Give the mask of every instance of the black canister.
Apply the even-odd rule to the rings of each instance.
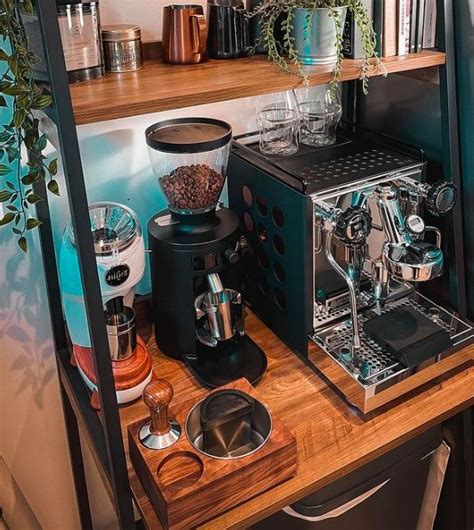
[[[249,30],[250,34],[250,43],[256,54],[267,54],[267,49],[261,40],[261,34],[262,34],[260,25],[261,17],[258,13],[250,17],[250,26]],[[283,30],[281,29],[281,25],[284,20],[284,15],[280,15],[276,20],[274,25],[273,32],[275,39],[278,43],[283,44]],[[249,13],[253,13],[255,9],[262,4],[262,0],[248,0],[248,7]]]
[[[208,0],[207,9],[208,28],[207,51],[208,57],[218,59],[229,59],[236,58],[248,55],[250,50],[249,31],[249,21],[243,0]]]
[[[74,82],[94,79],[104,75],[103,54],[102,49],[100,28],[99,5],[97,1],[66,0],[56,0],[60,33],[69,81]]]

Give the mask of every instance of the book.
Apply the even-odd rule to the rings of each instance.
[[[415,53],[416,49],[416,38],[417,20],[417,16],[418,6],[421,0],[411,0],[410,15],[410,26],[409,49],[409,53]]]
[[[398,29],[397,42],[397,53],[400,57],[409,53],[410,37],[410,20],[411,4],[411,0],[398,0],[398,14],[397,25]]]
[[[418,0],[418,6],[416,24],[416,33],[415,52],[418,53],[422,51],[423,45],[423,31],[425,11],[426,0]]]
[[[397,0],[383,0],[383,31],[382,54],[383,58],[397,55]]]
[[[384,27],[384,0],[374,0],[374,29],[376,36],[376,46],[375,50],[378,56],[381,57],[383,56]]]
[[[437,11],[436,0],[426,0],[425,7],[424,19],[423,36],[423,49],[435,47],[436,43],[436,27]]]
[[[344,26],[343,35],[343,51],[344,55],[352,59],[360,59],[364,57],[364,49],[360,30],[356,23],[351,11],[348,10]],[[373,20],[373,16],[374,0],[362,0],[362,5],[366,10],[371,20]]]
[[[397,25],[397,54],[401,56],[407,54],[406,45],[406,10],[407,0],[398,0]]]

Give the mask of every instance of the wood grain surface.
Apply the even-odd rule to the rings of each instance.
[[[283,73],[263,56],[256,56],[232,60],[211,60],[195,65],[175,65],[163,64],[156,59],[146,61],[144,68],[138,71],[118,74],[110,73],[100,79],[73,84],[70,88],[76,121],[78,125],[155,112],[241,98],[292,89],[301,86],[302,80],[297,76]],[[446,56],[440,52],[424,50],[421,53],[382,59],[387,73],[400,72],[444,64]],[[310,85],[318,85],[328,83],[332,77],[332,66],[316,66],[308,69]],[[341,80],[354,80],[360,77],[360,61],[345,59]],[[372,67],[370,75],[380,75],[384,72]]]
[[[288,479],[295,474],[297,453],[295,438],[276,416],[272,413],[272,429],[270,437],[262,447],[255,453],[242,458],[230,460],[212,458],[203,454],[192,445],[184,434],[186,421],[189,413],[196,404],[207,396],[208,392],[204,391],[201,395],[170,409],[172,417],[176,419],[181,426],[183,431],[179,439],[173,446],[161,451],[152,450],[143,446],[139,440],[139,433],[144,421],[138,421],[129,426],[129,449],[131,458],[140,480],[153,505],[160,515],[160,519],[166,527],[175,530],[187,530],[226,511]],[[263,400],[246,379],[240,379],[221,388],[242,390],[262,402]]]
[[[348,404],[253,315],[249,313],[245,324],[250,336],[267,352],[268,370],[256,389],[271,409],[295,436],[297,442],[298,466],[296,475],[282,484],[203,524],[200,528],[220,530],[227,528],[244,528],[359,467],[468,407],[474,405],[474,346],[467,347],[464,352],[471,356],[471,367],[448,377],[440,378],[427,385],[419,392],[400,400],[393,405],[364,417]],[[183,364],[168,358],[159,352],[151,336],[151,328],[141,331],[152,355],[155,374],[172,382],[175,393],[171,408],[199,395],[203,391]],[[161,524],[129,461],[129,472],[132,491],[147,527],[154,530],[161,530]],[[127,425],[147,416],[147,409],[143,401],[139,401],[120,408],[125,447],[128,452]],[[314,353],[318,348],[312,344],[309,349]]]

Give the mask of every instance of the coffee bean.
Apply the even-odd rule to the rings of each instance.
[[[160,183],[171,209],[202,209],[216,206],[224,184],[224,177],[219,173],[209,166],[204,164],[196,164],[198,165],[181,166],[172,171],[169,175],[164,176],[160,178]]]

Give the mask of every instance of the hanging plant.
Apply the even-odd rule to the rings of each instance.
[[[4,72],[0,77],[0,110],[2,117],[11,115],[7,122],[0,123],[0,200],[6,212],[0,220],[0,227],[11,229],[17,238],[18,244],[22,251],[27,252],[26,232],[35,229],[41,224],[30,207],[45,199],[34,191],[34,184],[43,180],[47,180],[47,189],[55,195],[59,195],[59,189],[55,177],[58,167],[57,158],[47,163],[43,153],[47,144],[47,137],[39,132],[39,121],[35,116],[35,112],[52,105],[52,97],[45,86],[35,81],[34,67],[39,61],[38,57],[29,50],[27,35],[21,17],[21,10],[28,14],[33,14],[32,1],[0,0],[0,33],[2,40],[0,59]],[[10,100],[12,113],[6,111]]]
[[[308,77],[301,60],[295,41],[295,18],[297,10],[306,9],[305,25],[303,31],[305,41],[310,39],[313,16],[316,10],[320,8],[327,8],[335,28],[335,40],[334,45],[336,58],[334,64],[333,77],[331,82],[332,90],[336,91],[341,79],[343,56],[343,31],[344,21],[339,8],[346,8],[352,15],[355,22],[360,30],[364,53],[361,65],[360,77],[363,87],[363,92],[367,94],[368,86],[370,59],[374,59],[377,69],[385,70],[376,53],[376,37],[371,20],[361,0],[265,0],[252,11],[251,16],[258,16],[261,33],[257,46],[261,45],[267,50],[268,58],[283,70],[289,73],[296,71],[304,81],[308,81]],[[276,31],[276,25],[280,26],[281,32]],[[282,38],[276,38],[281,34]]]

